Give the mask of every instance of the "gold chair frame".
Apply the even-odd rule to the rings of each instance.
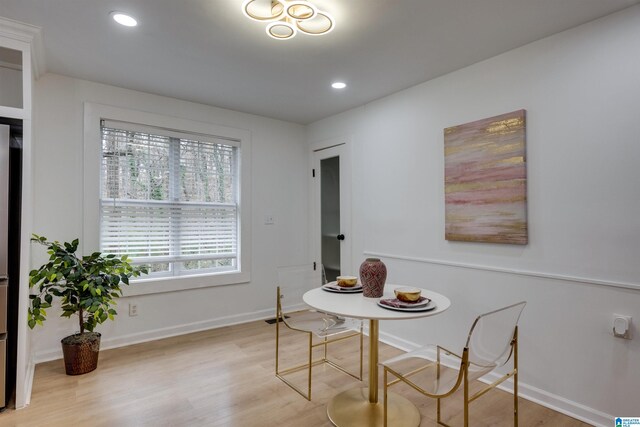
[[[363,327],[361,323],[358,331],[347,329],[335,333],[334,335],[340,335],[334,338],[326,337],[321,337],[322,341],[314,343],[313,337],[314,332],[290,325],[282,309],[280,286],[277,290],[276,329],[276,341],[275,376],[308,400],[311,401],[312,371],[312,367],[324,363],[348,375],[357,380],[362,381],[363,371]],[[279,357],[280,324],[281,322],[290,330],[306,334],[308,335],[308,362],[284,369],[280,369]],[[352,373],[337,363],[329,359],[327,348],[329,344],[341,341],[359,336],[359,349],[360,353],[359,370],[359,374]],[[308,368],[307,393],[283,376],[285,375],[300,371]],[[323,347],[323,355],[321,359],[313,361],[313,350],[318,347]]]
[[[437,399],[437,424],[447,427],[452,427],[441,420],[441,400],[455,393],[462,383],[464,399],[463,411],[464,427],[469,427],[469,404],[510,378],[514,377],[513,392],[513,404],[514,408],[513,417],[514,426],[518,427],[518,327],[516,323],[510,345],[509,354],[502,365],[506,364],[513,356],[513,369],[469,397],[469,366],[485,367],[481,365],[470,363],[469,358],[469,339],[463,351],[461,356],[437,344],[436,360],[421,367],[404,374],[400,374],[384,364],[384,371],[384,427],[387,427],[387,399],[388,387],[398,383],[403,382],[425,396]],[[455,384],[448,392],[441,394],[430,393],[408,378],[435,365],[436,369],[436,382],[440,377],[440,367],[446,365],[441,365],[441,352],[460,359],[460,367]],[[490,314],[516,306],[523,303],[517,303],[486,314]],[[471,328],[469,338],[478,321],[482,315],[475,320]],[[397,378],[389,382],[387,377],[389,372]]]

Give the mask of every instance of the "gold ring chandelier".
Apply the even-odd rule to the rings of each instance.
[[[321,35],[329,33],[335,27],[334,19],[326,12],[320,10],[309,1],[295,0],[244,0],[242,7],[243,13],[249,18],[256,21],[268,23],[266,29],[267,34],[276,40],[285,40],[293,38],[299,32],[310,35]]]

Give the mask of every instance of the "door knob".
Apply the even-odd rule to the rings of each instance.
[[[337,234],[337,239],[340,240],[344,240],[345,238],[344,234],[339,234],[338,236]]]

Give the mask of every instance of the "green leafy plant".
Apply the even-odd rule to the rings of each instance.
[[[47,247],[50,256],[49,261],[38,269],[30,272],[29,288],[37,287],[38,293],[30,296],[31,302],[28,312],[28,326],[33,329],[37,324],[42,325],[47,315],[46,309],[50,308],[55,296],[61,299],[62,317],[70,317],[76,313],[79,318],[80,333],[93,331],[95,327],[109,319],[113,320],[117,312],[113,307],[116,303],[115,299],[122,295],[121,283],[128,285],[130,277],[137,277],[148,272],[146,267],[132,266],[127,256],[118,257],[112,254],[104,255],[99,252],[95,252],[87,256],[78,257],[76,253],[79,242],[77,238],[70,243],[51,242],[44,237],[33,234],[32,241]]]

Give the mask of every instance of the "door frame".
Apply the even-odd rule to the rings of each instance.
[[[353,271],[352,252],[351,202],[352,198],[351,190],[352,184],[351,175],[351,138],[347,136],[341,136],[311,143],[309,150],[310,182],[309,187],[310,201],[310,244],[309,251],[313,262],[317,263],[317,277],[321,279],[321,228],[319,167],[321,158],[317,155],[321,153],[330,154],[324,158],[334,157],[334,154],[340,156],[340,233],[344,234],[345,238],[341,243],[341,274],[349,274],[358,275]],[[314,168],[317,172],[313,178]]]

